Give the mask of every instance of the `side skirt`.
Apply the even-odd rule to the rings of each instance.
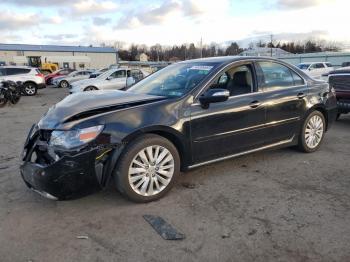
[[[189,166],[188,167],[187,169],[192,169],[201,166],[214,163],[217,162],[233,158],[244,155],[260,151],[273,148],[278,147],[292,143],[294,139],[294,135],[292,138],[268,145],[254,149],[246,151],[231,155],[215,159],[203,162]]]

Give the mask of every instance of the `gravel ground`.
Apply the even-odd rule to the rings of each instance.
[[[167,196],[159,201],[147,204],[137,204],[126,201],[116,191],[112,185],[102,192],[76,200],[59,202],[47,200],[26,188],[19,174],[19,156],[27,133],[32,123],[36,122],[49,107],[67,94],[67,90],[47,88],[34,97],[23,97],[18,105],[6,107],[0,110],[0,261],[328,261],[350,261],[350,115],[342,117],[327,134],[321,149],[314,154],[304,154],[291,149],[262,152],[202,167],[182,175],[173,189]],[[144,214],[159,215],[187,236],[180,241],[167,241],[162,239],[143,218]],[[87,239],[78,239],[77,236],[87,236]]]

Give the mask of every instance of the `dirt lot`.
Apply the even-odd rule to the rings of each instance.
[[[26,188],[19,174],[19,155],[28,130],[50,106],[66,95],[66,90],[47,88],[34,97],[24,97],[18,105],[0,109],[0,261],[277,261],[350,261],[350,116],[344,117],[327,134],[321,150],[313,154],[305,154],[289,149],[258,153],[200,168],[182,175],[174,189],[162,200],[148,204],[134,204],[123,199],[111,185],[107,190],[78,200],[59,202],[47,200]],[[187,236],[183,241],[164,241],[143,218],[144,214],[160,215]],[[194,183],[194,188],[185,187],[184,183]],[[82,235],[89,239],[77,239]]]

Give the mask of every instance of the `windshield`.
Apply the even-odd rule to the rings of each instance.
[[[305,70],[309,68],[310,64],[299,64],[298,67],[300,69]]]
[[[95,78],[99,79],[105,79],[111,75],[109,74],[111,74],[117,70],[109,70],[101,74],[100,74]]]
[[[187,93],[195,87],[210,73],[215,70],[219,64],[217,63],[180,63],[169,66],[153,74],[142,80],[127,90],[132,93],[155,95],[159,96],[174,97],[179,97]]]

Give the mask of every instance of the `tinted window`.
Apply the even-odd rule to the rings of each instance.
[[[287,67],[283,65],[277,63],[271,62],[258,62],[258,64],[262,72],[258,75],[260,75],[259,86],[263,88],[265,90],[274,89],[280,87],[289,87],[294,86],[294,80],[290,69]]]
[[[6,71],[7,71],[7,75],[12,75],[25,74],[30,72],[30,69],[16,68],[7,68]]]
[[[224,72],[211,84],[210,88],[212,89],[216,88],[225,89],[230,92],[230,96],[234,96],[251,93],[253,90],[253,76],[252,72],[251,65],[243,65],[241,66],[236,66],[230,68]]]
[[[326,63],[327,67],[332,67],[332,64],[330,63]]]
[[[6,72],[4,68],[0,68],[0,76],[5,76],[6,74]]]
[[[319,69],[324,68],[325,68],[324,64],[322,63],[317,63],[316,65],[315,63],[315,68]]]

